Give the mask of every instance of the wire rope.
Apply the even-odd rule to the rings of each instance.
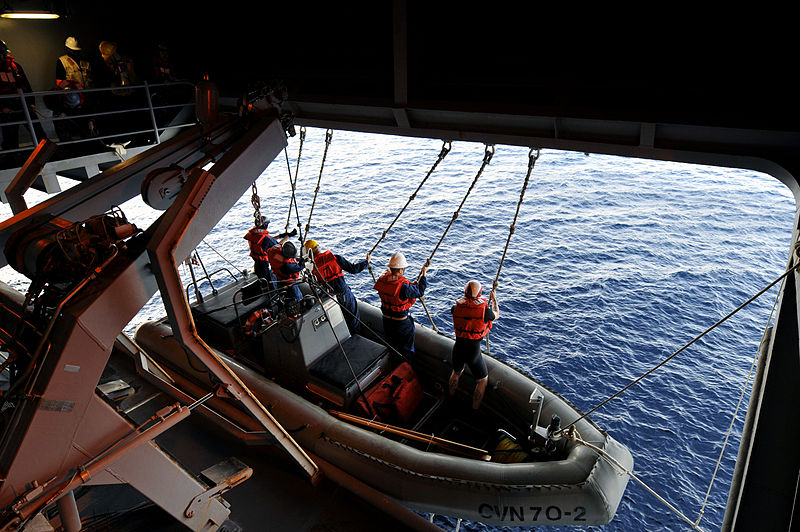
[[[515,232],[516,224],[521,207],[524,200],[525,193],[528,186],[532,171],[540,155],[540,149],[537,148],[534,156],[534,150],[532,147],[528,154],[529,161],[526,175],[521,189],[519,198],[513,220],[509,228],[509,232],[498,267],[496,275],[492,285],[492,293],[496,290],[499,282],[499,278],[501,273],[510,243],[512,237]],[[489,331],[487,331],[486,338],[487,353],[490,354]]]
[[[735,409],[731,417],[731,421],[725,435],[715,467],[711,477],[707,491],[697,517],[695,524],[698,526],[702,518],[710,496],[712,488],[719,470],[735,422],[741,409],[753,373],[760,356],[760,347],[767,340],[770,324],[777,308],[785,281],[785,276],[781,281],[781,286],[777,293],[764,329],[759,347],[756,351],[746,378],[742,386],[742,390]]]
[[[664,365],[696,342],[708,333],[726,321],[735,314],[751,303],[771,288],[780,282],[797,269],[800,263],[798,263],[788,269],[777,278],[742,304],[699,334],[645,373],[638,377],[606,399],[576,419],[569,423],[566,427],[570,426],[585,418],[638,383]]]
[[[305,229],[305,235],[309,234],[311,219],[316,201],[325,164],[329,147],[332,140],[333,131],[330,129],[326,130],[325,146],[315,190]]]
[[[288,232],[289,225],[290,225],[292,209],[295,204],[296,199],[294,194],[297,178],[299,171],[299,166],[303,147],[306,136],[306,128],[301,126],[299,137],[299,145],[297,159],[295,169],[294,178],[292,178],[291,169],[288,160],[288,154],[286,155],[287,165],[289,172],[290,181],[292,193],[290,199],[290,203],[287,216],[287,219],[284,232]]]
[[[457,209],[455,210],[451,219],[423,267],[428,267],[445,238],[453,224],[458,217],[460,212],[474,188],[485,168],[490,163],[495,151],[494,145],[486,145],[483,161],[480,167]],[[420,296],[419,300],[429,320],[434,331],[439,332],[430,313],[423,296]],[[417,278],[417,282],[421,277],[421,271]]]
[[[451,151],[452,145],[452,141],[443,141],[443,145],[437,158],[427,173],[403,206],[389,225],[383,232],[371,249],[369,255],[373,254],[377,247],[384,239],[405,210],[416,197],[417,194],[425,183],[445,157]],[[376,279],[370,263],[368,269],[374,282]]]

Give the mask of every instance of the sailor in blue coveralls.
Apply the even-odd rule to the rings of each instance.
[[[394,253],[390,259],[387,270],[379,277],[374,286],[378,292],[381,300],[381,307],[385,337],[388,343],[409,360],[412,360],[415,351],[414,344],[415,325],[409,310],[419,297],[423,297],[427,284],[425,274],[427,270],[427,265],[422,267],[419,280],[413,283],[407,280],[403,275],[407,265],[407,261],[402,253]]]
[[[369,265],[370,254],[367,254],[366,259],[354,263],[350,263],[340,255],[335,255],[329,250],[322,251],[316,240],[307,240],[304,245],[306,249],[312,253],[314,264],[313,275],[321,282],[325,284],[336,294],[337,300],[342,307],[345,321],[351,334],[357,334],[360,330],[360,318],[357,301],[344,278],[344,272],[355,274],[364,270]]]

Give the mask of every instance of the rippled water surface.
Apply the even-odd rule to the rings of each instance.
[[[503,313],[492,332],[491,353],[532,374],[587,411],[653,367],[781,274],[788,258],[794,203],[787,189],[772,177],[749,171],[544,150],[535,166],[496,291]],[[646,379],[591,415],[595,422],[632,451],[638,476],[693,521],[699,514],[726,432],[743,389],[749,399],[748,374],[777,292],[775,288]],[[310,237],[352,261],[361,258],[370,250],[434,162],[443,144],[439,140],[402,138],[336,131],[329,148],[311,221]],[[452,332],[448,309],[471,277],[490,285],[495,276],[527,168],[528,148],[497,145],[492,161],[486,168],[433,259],[426,300],[437,327]],[[393,251],[402,250],[410,262],[409,273],[414,276],[433,250],[480,167],[486,149],[479,143],[453,142],[453,148],[373,255],[379,271]],[[252,268],[243,236],[253,222],[249,189],[198,249],[208,270]],[[642,487],[631,481],[614,520],[604,530],[672,530],[689,528]],[[296,166],[299,138],[293,137],[288,148],[256,181],[263,212],[270,219],[273,232],[285,228],[290,197],[289,170]],[[323,154],[325,131],[309,128],[298,173],[297,194],[302,227],[306,225]],[[738,417],[700,526],[713,531],[721,526],[744,415]],[[368,272],[347,278],[357,296],[377,304]],[[144,227],[158,215],[134,200],[122,207],[130,219]],[[135,321],[161,317],[164,308],[156,296]],[[6,267],[2,278],[24,290],[26,283]],[[461,530],[488,530],[484,525],[464,522]],[[415,307],[416,322],[428,323],[423,310]],[[455,522],[436,519],[437,523],[451,530]]]

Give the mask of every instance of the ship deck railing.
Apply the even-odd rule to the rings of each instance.
[[[182,129],[196,124],[194,91],[196,86],[192,82],[177,81],[166,83],[141,83],[115,87],[25,92],[18,90],[16,94],[0,95],[0,107],[11,108],[22,115],[19,120],[1,122],[2,128],[20,127],[18,148],[0,149],[0,194],[5,202],[2,192],[17,170],[42,139],[42,134],[59,146],[48,171],[43,171],[42,179],[49,176],[33,186],[49,193],[61,191],[54,174],[75,179],[74,175],[61,175],[78,167],[89,169],[89,175],[100,165],[119,163],[121,152],[131,156],[175,135]],[[46,101],[63,96],[67,93],[83,95],[87,98],[106,98],[111,105],[105,109],[100,106],[61,116]],[[87,125],[84,132],[81,123],[87,123],[91,120],[101,123],[97,135],[91,135]],[[103,123],[113,125],[113,131],[103,131]],[[119,95],[119,91],[127,91],[129,95]],[[61,139],[58,133],[68,133]],[[66,123],[62,129],[60,122]]]

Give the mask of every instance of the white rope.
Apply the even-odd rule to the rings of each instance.
[[[709,486],[695,524],[699,525],[705,510],[714,483],[728,442],[733,429],[734,424],[737,418],[757,362],[759,358],[759,349],[757,349],[747,376],[743,385],[739,400],[732,416],[730,425],[724,438],[722,446],[710,481]],[[785,277],[778,291],[765,327],[759,346],[765,341],[769,329],[769,325],[776,309],[785,281]]]
[[[695,530],[703,532],[701,528],[682,513],[674,506],[656,492],[640,479],[631,471],[626,468],[613,457],[609,455],[603,450],[598,447],[583,440],[576,436],[569,436],[569,432],[567,437],[595,451],[600,457],[604,458],[610,463],[643,487],[655,497],[663,504]]]

